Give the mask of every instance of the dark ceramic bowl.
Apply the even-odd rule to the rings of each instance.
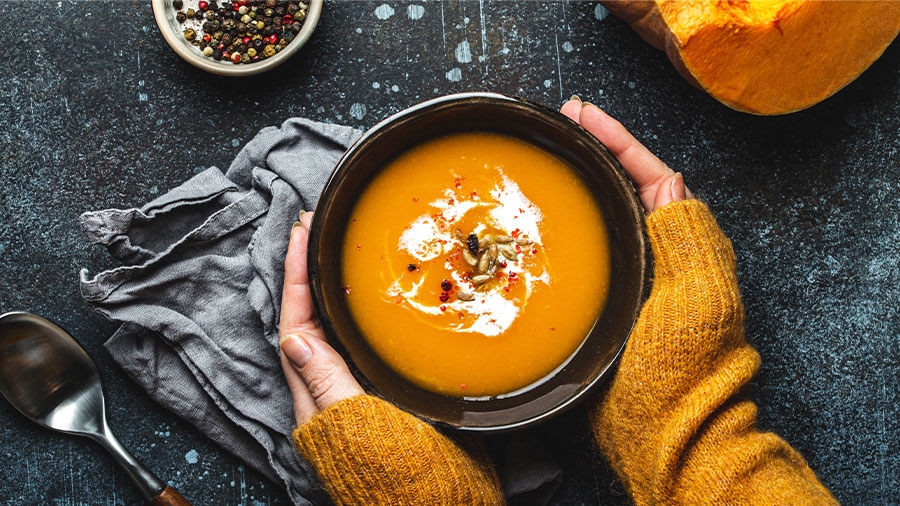
[[[433,422],[464,430],[488,432],[526,427],[546,419],[583,400],[612,373],[649,289],[650,260],[641,205],[632,184],[618,163],[596,138],[560,113],[526,101],[490,93],[467,93],[430,100],[394,115],[365,133],[345,154],[333,172],[320,199],[312,225],[308,256],[311,285],[317,311],[331,341],[347,360],[358,379],[368,391]],[[387,366],[366,343],[345,302],[340,262],[344,233],[353,205],[370,180],[387,162],[423,140],[454,131],[494,131],[521,139],[552,153],[568,163],[590,188],[606,222],[611,244],[612,275],[607,305],[577,351],[553,375],[529,389],[511,395],[488,399],[462,399],[439,395],[413,385]]]

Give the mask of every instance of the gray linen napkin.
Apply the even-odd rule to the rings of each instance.
[[[243,148],[225,174],[213,167],[138,209],[112,209],[83,213],[80,224],[88,241],[103,245],[123,265],[92,276],[81,270],[81,295],[94,310],[122,324],[105,345],[113,358],[157,402],[194,424],[206,435],[274,481],[283,483],[295,505],[323,504],[330,502],[309,467],[295,452],[289,437],[294,425],[290,396],[279,365],[277,333],[284,259],[290,230],[300,209],[314,209],[323,185],[342,153],[362,134],[356,129],[293,118],[276,127],[265,128]],[[542,484],[554,489],[561,479],[559,468],[544,461],[540,467],[530,467],[524,472],[502,473],[508,493]]]

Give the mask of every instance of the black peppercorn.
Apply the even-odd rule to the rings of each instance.
[[[179,23],[188,24],[182,27],[182,34],[192,45],[201,49],[204,55],[218,61],[226,60],[235,63],[250,63],[272,57],[296,39],[306,16],[306,3],[295,0],[202,0],[197,3],[199,11],[194,8],[185,8],[185,0],[171,0],[171,4],[176,10],[175,17]],[[188,23],[195,18],[195,24]]]

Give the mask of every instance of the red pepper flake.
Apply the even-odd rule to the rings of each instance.
[[[557,330],[554,328],[556,327],[552,327],[548,330],[553,331]]]
[[[463,384],[460,384],[460,388],[464,390],[468,388],[466,384],[465,383],[461,383]]]
[[[505,260],[501,260],[501,262],[499,264],[501,268],[506,268],[508,264],[507,263]]]
[[[508,275],[509,278],[515,278],[517,277],[517,273],[515,272],[510,272]]]
[[[452,198],[451,197],[448,201],[448,205],[453,206],[455,204],[455,200]]]
[[[531,253],[533,254],[537,254],[538,251],[537,248],[532,248]]]
[[[403,303],[403,296],[398,294],[395,298],[395,304],[400,305]]]
[[[412,202],[417,203],[419,202],[419,198],[415,197],[413,197],[412,200]]]
[[[441,311],[444,312],[446,311],[447,307],[443,305],[441,305],[440,308]]]
[[[477,196],[478,196],[476,191],[472,191],[470,194],[470,197],[473,198],[477,198]]]
[[[351,221],[352,223],[356,223],[357,221],[356,217],[355,219],[354,217]]]
[[[361,249],[361,245],[357,244],[359,245],[356,245],[356,248],[359,252]]]
[[[465,313],[459,312],[457,316],[458,316],[459,319],[464,319],[465,315],[463,314]]]
[[[462,182],[466,179],[463,177],[458,177],[456,178],[455,179],[455,187],[458,189],[460,189],[462,185]]]
[[[510,235],[515,238],[518,239],[522,232],[521,230],[517,228],[518,229],[513,230]]]
[[[351,291],[351,289],[349,285],[346,285],[342,287],[343,290],[346,295],[350,295]]]

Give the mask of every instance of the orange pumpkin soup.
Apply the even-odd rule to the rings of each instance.
[[[390,367],[418,386],[445,395],[460,397],[503,396],[536,384],[562,366],[581,344],[605,304],[610,273],[608,240],[603,220],[588,189],[565,163],[541,149],[514,138],[487,132],[456,133],[424,142],[393,160],[371,181],[353,209],[342,252],[344,290],[352,314],[370,346]]]

